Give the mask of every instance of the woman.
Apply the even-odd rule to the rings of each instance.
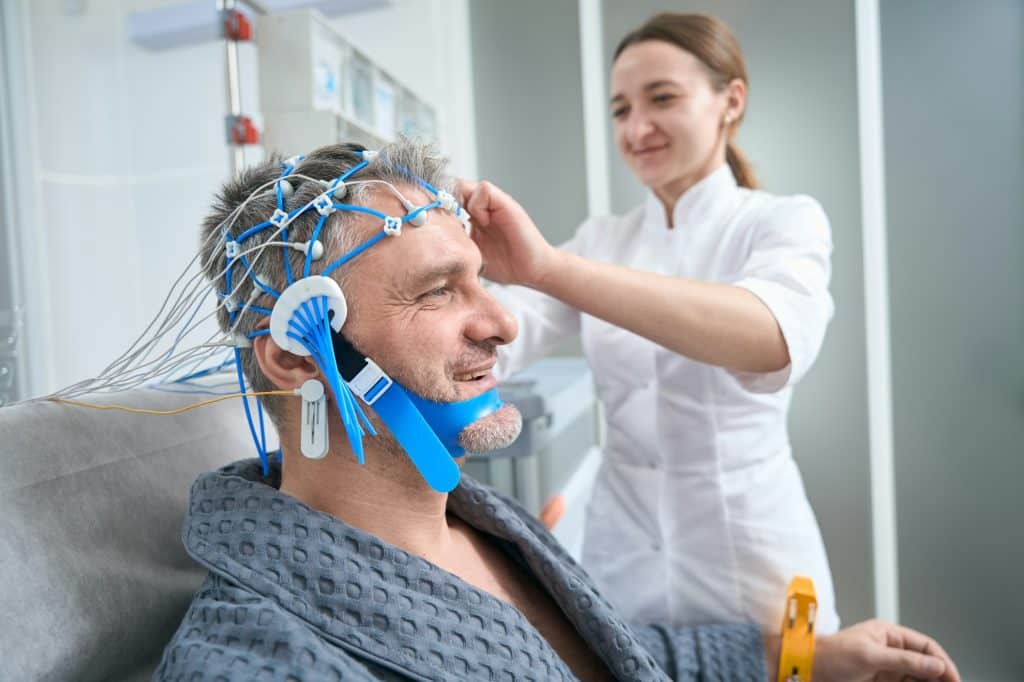
[[[747,76],[739,45],[724,23],[704,15],[659,14],[625,37],[616,50],[611,75],[611,111],[617,148],[648,191],[647,200],[626,215],[588,219],[560,250],[549,245],[520,206],[493,185],[465,183],[461,187],[486,264],[485,277],[504,285],[494,293],[517,316],[522,334],[501,357],[501,374],[509,374],[537,360],[572,335],[580,334],[608,420],[603,465],[588,510],[583,562],[612,602],[637,621],[683,624],[747,619],[777,633],[788,583],[797,573],[813,577],[819,601],[818,633],[838,630],[830,572],[819,530],[790,449],[786,423],[792,388],[815,360],[834,307],[829,293],[831,237],[827,218],[817,202],[806,196],[778,197],[758,190],[748,163],[733,144],[746,104]]]

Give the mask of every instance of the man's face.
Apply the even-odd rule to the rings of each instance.
[[[386,238],[354,260],[346,286],[346,297],[350,302],[349,318],[342,330],[355,346],[377,362],[395,380],[422,397],[439,402],[461,402],[495,388],[497,382],[491,372],[496,360],[496,346],[513,341],[518,331],[514,318],[481,286],[482,255],[457,218],[438,208],[427,212],[427,223],[419,228],[406,223],[400,236]],[[460,439],[469,452],[483,452],[506,446],[518,436],[522,419],[514,406],[508,405],[466,428]],[[369,205],[389,215],[402,216],[406,211],[390,192],[379,191]],[[369,218],[352,225],[368,238],[381,229],[377,219]],[[417,206],[432,200],[419,188],[398,188]]]

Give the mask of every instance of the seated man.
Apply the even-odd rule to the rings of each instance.
[[[650,679],[762,680],[774,675],[780,642],[741,622],[679,630],[650,623],[635,627],[623,622],[551,534],[514,502],[468,478],[446,478],[445,462],[427,462],[398,421],[389,421],[375,393],[401,389],[440,406],[474,404],[494,389],[495,348],[516,338],[516,322],[480,285],[481,256],[451,196],[433,189],[445,186],[442,163],[420,146],[401,141],[364,164],[361,147],[343,145],[320,148],[298,163],[284,185],[275,161],[249,169],[225,187],[205,225],[203,262],[216,287],[246,305],[221,312],[221,328],[253,340],[240,361],[253,390],[297,390],[303,397],[269,396],[263,403],[279,431],[282,452],[267,463],[248,459],[198,478],[182,535],[189,553],[210,571],[155,673],[159,680]],[[905,628],[872,621],[818,640],[814,680],[872,679],[880,671],[929,679],[959,680],[952,661],[933,640]],[[293,275],[325,272],[342,286],[344,303],[332,298],[333,346],[310,344],[309,353],[299,351],[275,315],[293,302]],[[264,225],[282,202],[291,220],[285,234],[253,228],[247,239],[289,241],[323,253],[306,259],[298,246],[288,267],[275,251],[224,270],[214,250],[225,246],[220,230],[237,238],[247,227]],[[485,452],[505,446],[517,437],[521,422],[515,407],[496,403],[469,419],[449,453]],[[363,398],[376,438],[353,437],[354,410],[330,375],[338,370]],[[394,380],[366,387],[349,367],[354,353],[360,369],[368,356]],[[344,198],[346,210],[297,212],[327,191]],[[331,387],[324,399],[303,389],[310,381]],[[384,220],[387,237],[380,239],[382,216],[406,216],[402,222]]]

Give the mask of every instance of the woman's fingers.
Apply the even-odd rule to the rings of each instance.
[[[454,195],[459,204],[466,208],[468,199],[478,184],[477,182],[463,178],[457,178],[455,181],[455,186]]]
[[[455,194],[456,199],[469,214],[475,225],[486,226],[490,224],[492,211],[491,188],[494,186],[487,182],[476,182],[460,178],[456,181]]]

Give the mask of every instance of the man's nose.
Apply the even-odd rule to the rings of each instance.
[[[476,342],[489,342],[495,345],[504,345],[514,340],[518,334],[518,324],[514,316],[485,289],[481,288],[477,304],[477,309],[467,325],[466,333],[467,337]]]

